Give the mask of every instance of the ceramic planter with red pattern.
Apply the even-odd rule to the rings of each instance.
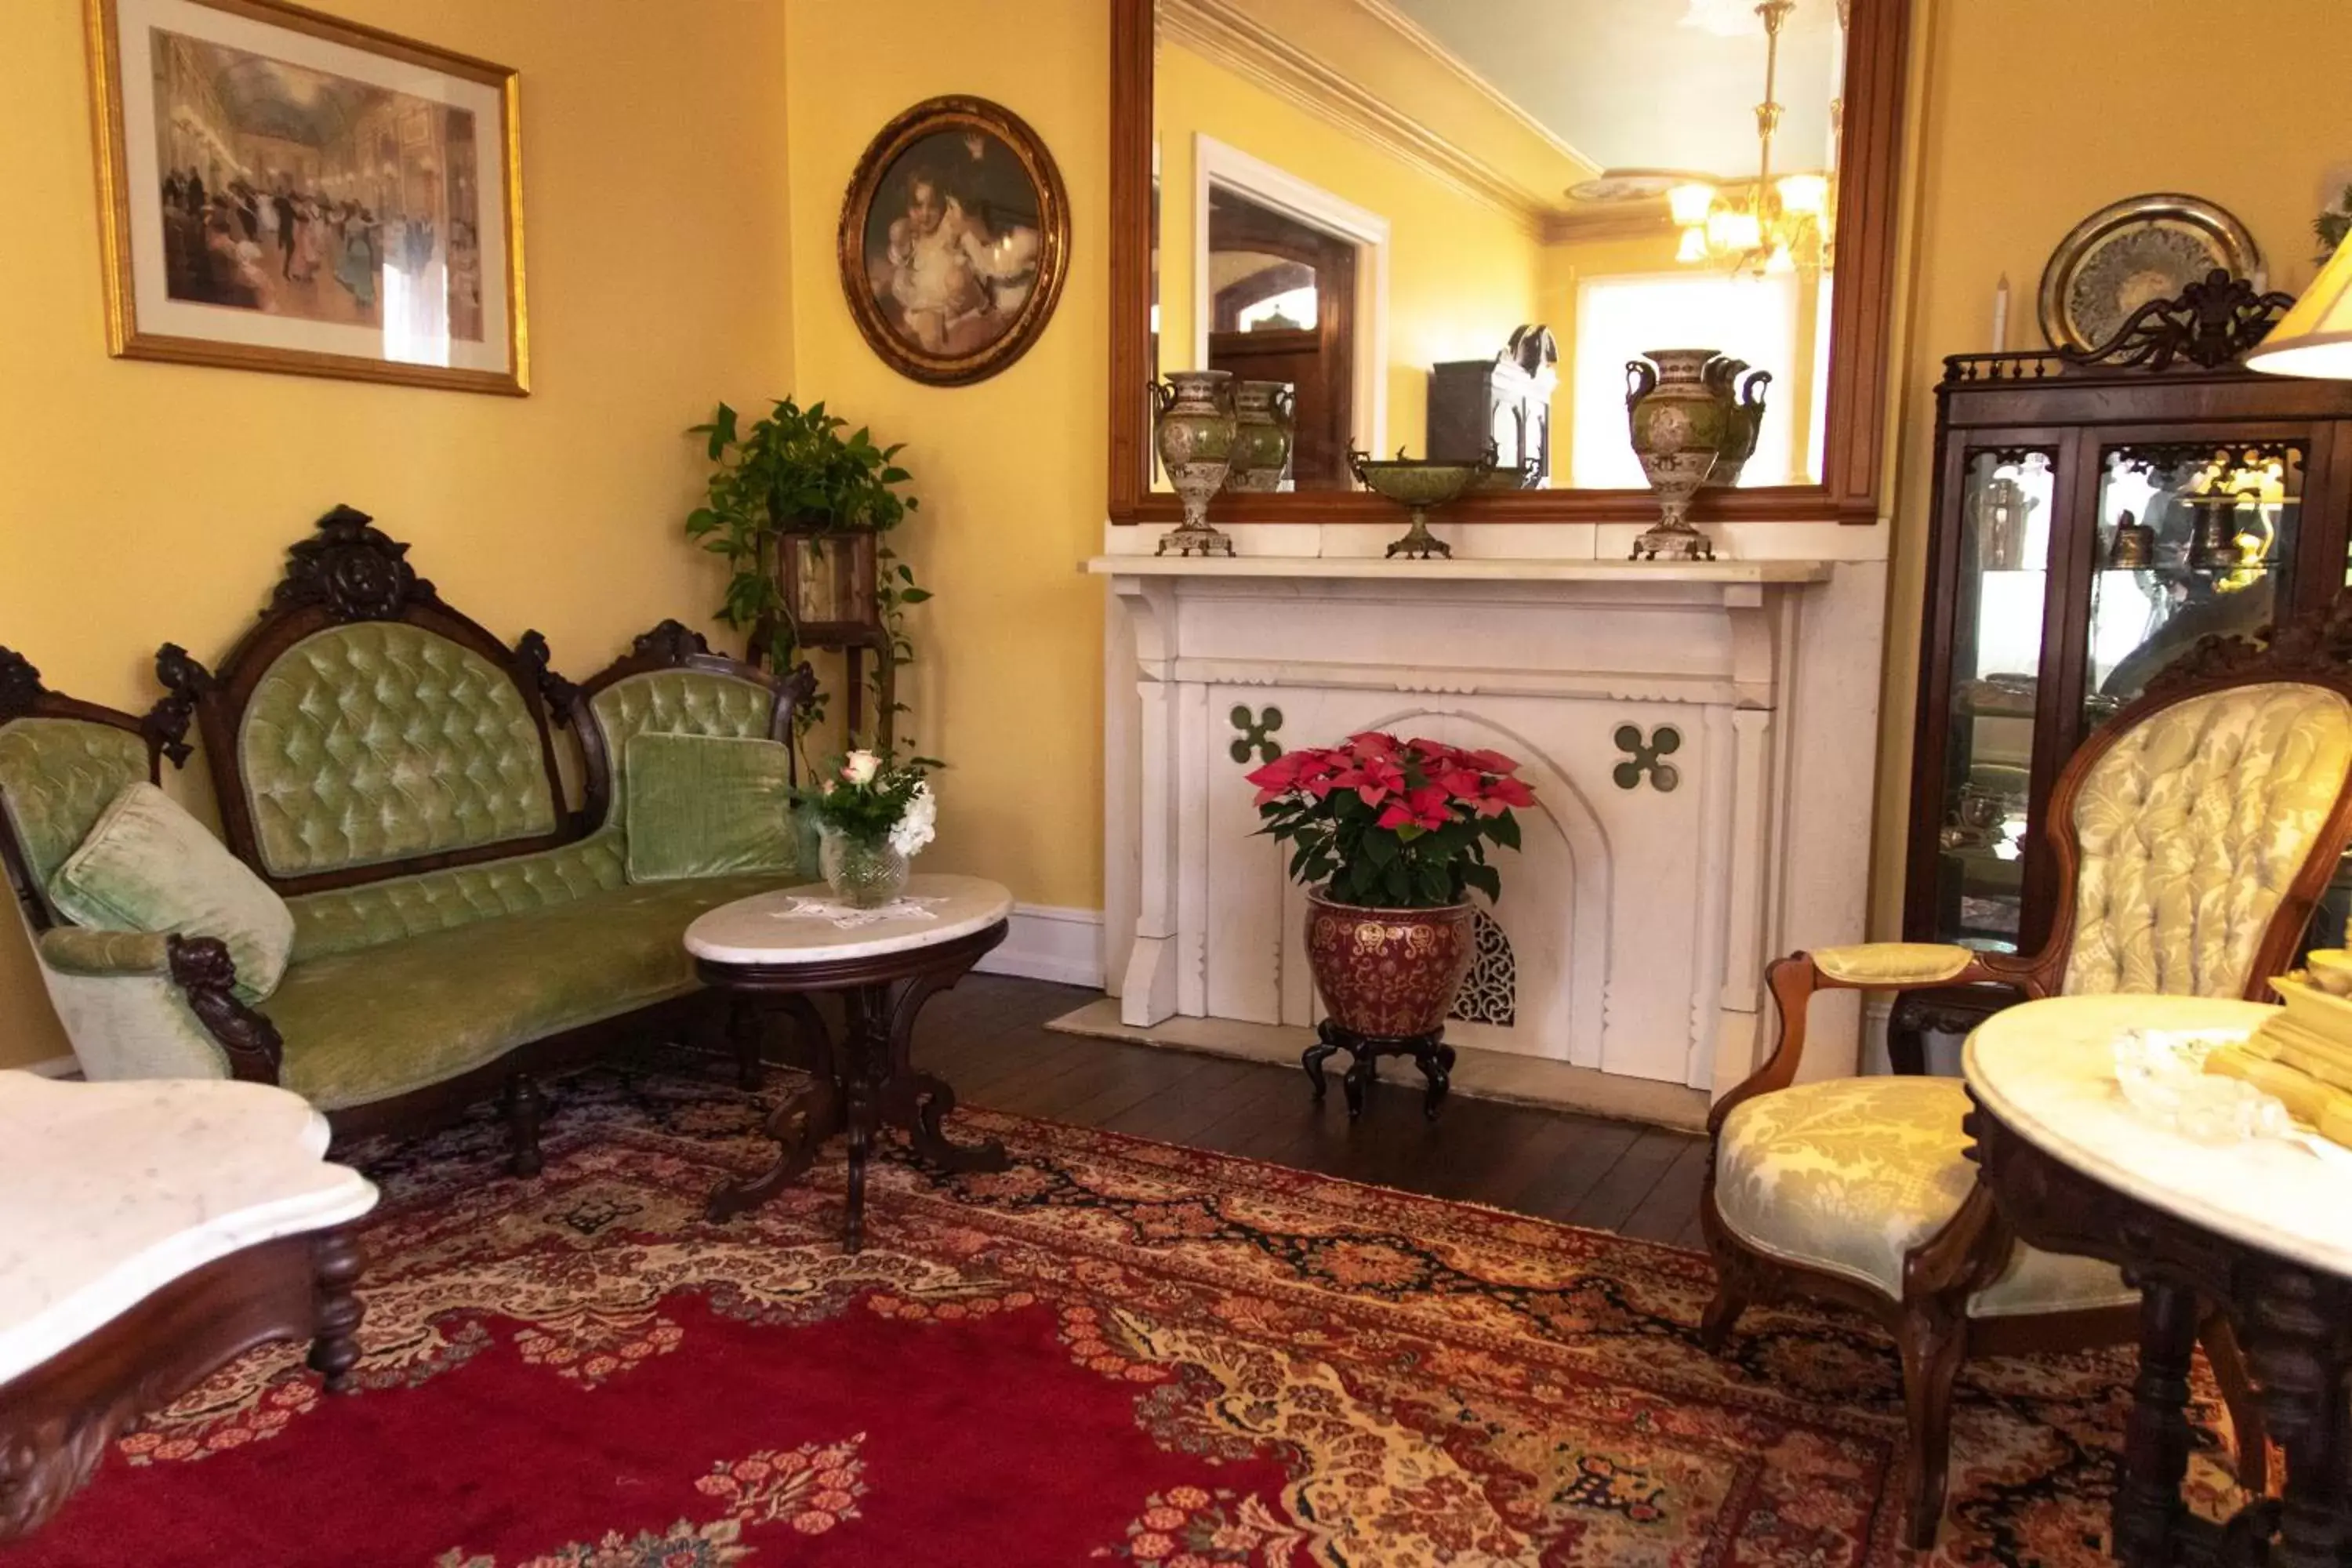
[[[1475,959],[1472,905],[1467,902],[1426,909],[1378,909],[1336,903],[1318,890],[1309,894],[1305,932],[1309,967],[1329,1016],[1344,1029],[1366,1037],[1401,1039],[1433,1034],[1443,1026]]]

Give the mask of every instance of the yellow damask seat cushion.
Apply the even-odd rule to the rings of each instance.
[[[1966,969],[1975,955],[1969,949],[1953,944],[1914,942],[1874,942],[1816,949],[1809,953],[1817,970],[1824,976],[1845,984],[1868,987],[1930,984],[1951,979]]]
[[[1747,1100],[1727,1117],[1718,1142],[1715,1201],[1724,1223],[1756,1251],[1867,1285],[1891,1299],[1901,1297],[1904,1258],[1948,1225],[1978,1178],[1975,1166],[1965,1158],[1967,1095],[1957,1079],[1903,1076],[1838,1079],[1801,1085]],[[1971,1317],[1996,1317],[2126,1305],[2137,1300],[2111,1265],[2086,1258],[2047,1253],[2020,1244],[2004,1276],[1970,1300]]]

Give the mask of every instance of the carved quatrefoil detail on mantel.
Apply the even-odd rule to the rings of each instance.
[[[1628,755],[1612,768],[1612,780],[1619,788],[1630,791],[1638,789],[1645,773],[1654,787],[1662,794],[1674,791],[1679,784],[1679,769],[1664,759],[1678,751],[1683,742],[1680,731],[1670,725],[1656,726],[1645,741],[1638,724],[1621,724],[1612,736],[1615,745]]]

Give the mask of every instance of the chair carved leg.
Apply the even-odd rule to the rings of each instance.
[[[1698,1333],[1699,1345],[1711,1355],[1722,1354],[1738,1321],[1754,1299],[1753,1282],[1744,1259],[1728,1247],[1715,1248],[1717,1289],[1703,1314]]]
[[[354,1389],[353,1370],[362,1357],[357,1334],[365,1311],[353,1289],[363,1267],[363,1253],[351,1230],[341,1227],[320,1234],[314,1242],[315,1279],[315,1331],[307,1364],[322,1374],[326,1391],[332,1394],[349,1394]]]
[[[2208,1316],[2199,1328],[2199,1336],[2225,1405],[2231,1415],[2234,1443],[2234,1470],[2239,1485],[2256,1496],[2268,1493],[2270,1446],[2259,1400],[2236,1335],[2226,1317],[2217,1312]]]
[[[509,1080],[505,1105],[510,1141],[509,1169],[517,1177],[532,1178],[541,1174],[544,1165],[540,1145],[540,1134],[547,1104],[530,1074],[517,1071]]]
[[[1918,1550],[1932,1549],[1939,1526],[1946,1497],[1951,1398],[1967,1341],[1966,1317],[1938,1302],[1907,1302],[1897,1337],[1902,1366],[1908,1440],[1903,1472],[1906,1543]]]

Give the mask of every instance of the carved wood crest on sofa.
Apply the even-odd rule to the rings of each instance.
[[[701,636],[671,620],[637,637],[631,653],[579,686],[554,673],[546,638],[526,631],[512,649],[448,604],[364,513],[338,506],[293,548],[258,622],[210,669],[176,643],[162,646],[155,668],[167,694],[143,720],[48,692],[27,660],[0,649],[0,851],[49,989],[89,1077],[233,1076],[294,1088],[328,1113],[342,1137],[416,1125],[503,1091],[520,1173],[538,1169],[539,1075],[640,1034],[706,1027],[709,1007],[680,944],[684,926],[705,909],[796,877],[744,874],[633,884],[626,878],[625,751],[631,736],[651,732],[789,741],[794,712],[815,689],[807,666],[782,676],[712,653]],[[210,938],[84,931],[62,920],[46,885],[122,786],[188,760],[191,727],[200,736],[228,848],[286,900],[295,923],[291,961],[278,989],[259,1003],[239,998],[226,948]],[[574,735],[583,804],[567,803],[557,730]]]

